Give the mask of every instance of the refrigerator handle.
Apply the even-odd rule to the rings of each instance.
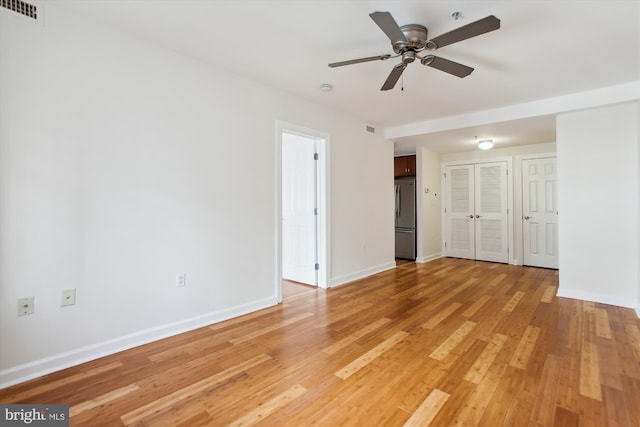
[[[395,187],[395,212],[396,218],[399,216],[400,212],[400,198],[399,187],[397,184],[393,187]]]

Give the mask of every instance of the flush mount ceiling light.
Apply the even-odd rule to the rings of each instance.
[[[487,150],[492,148],[494,144],[493,145],[493,140],[489,139],[485,139],[478,141],[478,148],[483,150]]]
[[[321,83],[319,87],[320,91],[325,92],[330,92],[333,88],[333,86],[331,84],[327,83]]]

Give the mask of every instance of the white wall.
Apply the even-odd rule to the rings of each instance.
[[[441,249],[441,212],[442,208],[441,193],[440,154],[427,149],[423,147],[418,147],[417,152],[417,182],[422,184],[417,186],[418,220],[418,243],[417,262],[427,262],[442,256]]]
[[[44,26],[0,14],[0,223],[0,387],[56,369],[276,303],[276,222],[277,200],[276,119],[329,133],[330,137],[330,228],[331,262],[330,281],[337,283],[393,266],[392,143],[365,131],[365,123],[139,40],[78,17],[51,3],[47,6]],[[35,295],[35,315],[16,317],[17,298]],[[77,288],[77,305],[60,308],[61,289]],[[187,274],[187,286],[175,288],[175,275],[181,271]]]
[[[509,174],[510,184],[513,189],[513,231],[511,252],[514,265],[522,265],[523,259],[522,207],[521,164],[521,156],[531,156],[556,153],[556,144],[552,142],[542,143],[523,146],[500,148],[496,148],[484,151],[480,150],[456,153],[446,153],[441,155],[441,159],[443,163],[456,162],[475,162],[490,161],[497,158],[503,159],[510,158],[513,170]]]
[[[558,295],[629,307],[637,306],[638,296],[638,153],[639,134],[638,101],[587,110],[561,114],[557,118],[558,194],[558,203],[560,215],[559,240],[560,283]]]
[[[366,132],[364,126],[358,121],[355,126],[342,130],[340,137],[331,137],[331,194],[330,198],[331,212],[331,286],[343,284],[374,273],[395,267],[394,237],[393,160],[393,146],[391,142]],[[331,117],[322,125],[335,127],[334,121],[343,122],[340,114]],[[377,226],[384,228],[374,230]]]

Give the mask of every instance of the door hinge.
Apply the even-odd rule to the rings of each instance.
[[[315,270],[319,270],[319,265],[317,262],[314,267]]]
[[[444,245],[445,249],[447,247],[447,243],[445,240]]]
[[[314,215],[318,215],[318,208],[314,208]]]
[[[446,173],[443,173],[443,178],[446,179]]]
[[[314,153],[314,160],[318,160],[319,159],[319,155],[318,153]]]

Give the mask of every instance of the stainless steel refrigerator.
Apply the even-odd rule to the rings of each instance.
[[[395,257],[405,259],[416,260],[416,186],[414,177],[395,178]]]

